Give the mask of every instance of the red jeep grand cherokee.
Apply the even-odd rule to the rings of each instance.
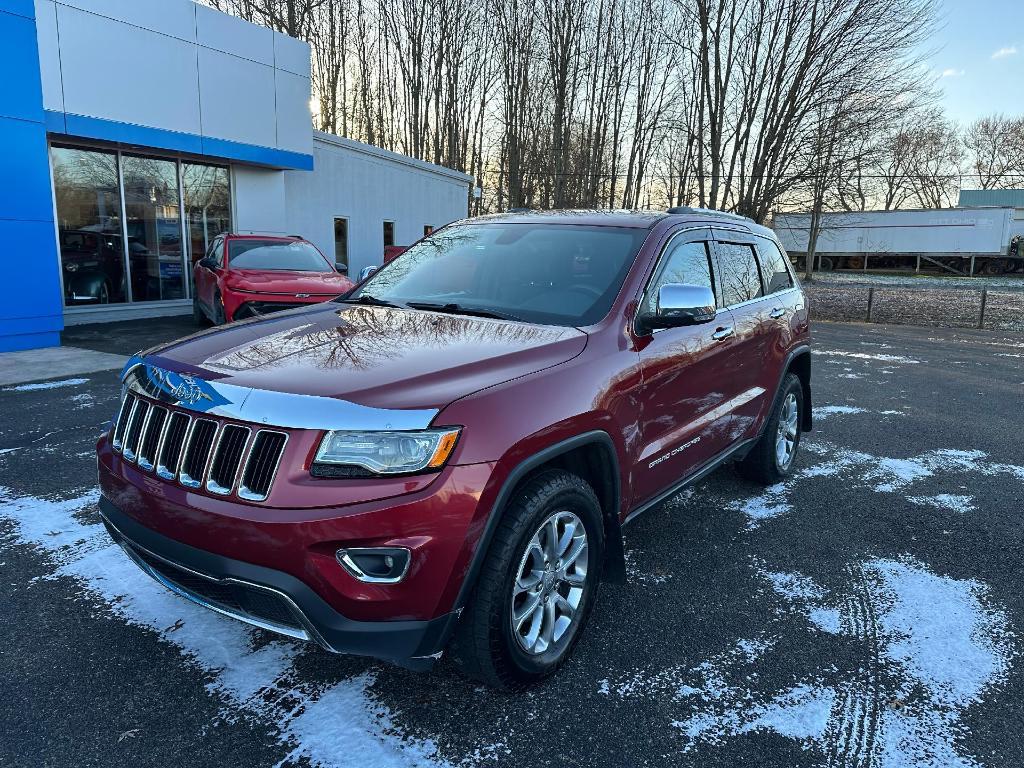
[[[675,208],[663,213],[563,212],[492,216],[452,224],[418,243],[341,300],[213,330],[153,349],[130,361],[123,374],[123,403],[111,431],[98,442],[101,513],[112,536],[144,571],[184,597],[235,618],[337,651],[387,659],[416,669],[428,668],[450,644],[467,673],[496,686],[516,687],[551,674],[566,659],[588,618],[601,579],[624,579],[621,526],[729,460],[757,482],[772,483],[790,473],[802,430],[810,429],[810,361],[806,301],[773,232],[738,216]]]
[[[270,312],[331,300],[351,290],[354,284],[338,271],[314,245],[299,237],[224,234],[216,237],[205,256],[193,265],[194,288],[193,314],[197,324],[204,325],[208,322],[219,325],[245,318],[261,316]]]

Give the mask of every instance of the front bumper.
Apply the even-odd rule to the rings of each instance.
[[[102,495],[99,503],[101,517],[112,538],[140,568],[167,588],[195,603],[261,628],[295,638],[313,641],[329,651],[380,658],[414,670],[428,670],[440,655],[454,627],[458,612],[452,612],[430,620],[358,621],[343,617],[302,581],[284,572],[218,555],[171,539],[144,526],[119,509]]]

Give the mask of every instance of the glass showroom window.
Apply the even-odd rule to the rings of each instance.
[[[182,181],[190,262],[193,263],[203,257],[215,237],[231,229],[229,170],[225,167],[189,163],[182,163]]]
[[[83,306],[127,301],[127,285],[122,238],[122,216],[120,200],[117,154],[60,147],[53,147],[52,158],[65,304]]]
[[[122,155],[122,164],[128,255],[131,278],[132,298],[134,302],[179,299],[185,298],[183,258],[182,227],[177,168],[175,161],[127,155]]]

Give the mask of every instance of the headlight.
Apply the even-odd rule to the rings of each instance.
[[[314,473],[330,476],[346,476],[341,472],[331,472],[334,467],[358,467],[370,473],[382,475],[417,473],[441,468],[450,456],[460,432],[458,428],[402,432],[382,431],[362,432],[340,431],[328,432],[321,442],[314,461],[314,468],[321,464],[326,471]]]

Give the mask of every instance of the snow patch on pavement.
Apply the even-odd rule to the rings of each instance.
[[[992,605],[986,587],[977,581],[941,577],[910,557],[899,559],[876,559],[847,569],[848,593],[833,596],[834,607],[827,607],[827,592],[803,574],[758,570],[798,613],[829,609],[835,632],[844,635],[864,656],[861,667],[842,670],[825,660],[783,690],[765,689],[750,664],[769,652],[787,655],[791,649],[777,638],[761,642],[754,657],[742,652],[739,644],[698,665],[632,674],[621,681],[603,681],[602,692],[628,699],[650,698],[669,711],[670,722],[683,736],[682,752],[715,746],[748,732],[771,732],[831,757],[829,765],[848,766],[872,764],[932,768],[977,768],[980,762],[961,752],[965,727],[961,721],[968,708],[1005,681],[1017,652],[1004,611]]]
[[[374,768],[401,768],[407,766],[443,765],[433,741],[403,737],[384,706],[372,696],[373,670],[327,686],[295,683],[293,663],[303,646],[286,640],[274,640],[254,648],[254,629],[184,601],[145,576],[110,539],[102,525],[94,520],[98,494],[92,491],[65,501],[21,496],[0,485],[0,518],[14,522],[14,540],[35,547],[55,565],[49,578],[69,577],[81,583],[86,597],[102,601],[111,612],[131,624],[155,631],[162,639],[177,646],[183,655],[213,677],[207,688],[228,704],[223,717],[254,717],[277,728],[280,743],[291,750],[284,763],[304,758],[314,766],[348,766],[354,762]]]
[[[966,495],[939,494],[934,496],[908,496],[907,500],[918,505],[964,513],[975,511],[976,507],[972,496]]]
[[[849,415],[863,413],[867,410],[859,407],[835,405],[817,407],[813,409],[813,416],[816,421],[825,420],[836,415]]]
[[[903,356],[880,353],[874,354],[862,352],[850,352],[841,350],[819,349],[814,349],[813,353],[821,356],[836,357],[883,362],[887,363],[910,364],[918,364],[922,361]]]
[[[73,378],[64,380],[20,385],[2,388],[0,391],[24,392],[45,390],[73,386],[78,386],[88,382],[89,380],[85,378]]]

